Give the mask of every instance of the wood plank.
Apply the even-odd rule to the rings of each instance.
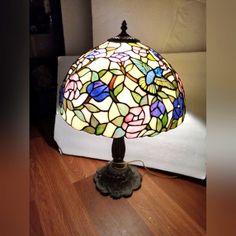
[[[97,230],[99,236],[116,236],[121,235],[144,236],[154,235],[149,229],[145,223],[128,202],[127,199],[123,199],[115,200],[107,196],[103,196],[97,191],[93,182],[93,176],[88,177],[88,178],[81,180],[74,184],[86,208],[93,223]],[[133,195],[135,195],[135,191]]]
[[[31,148],[32,152],[31,157],[36,163],[34,168],[32,171],[34,190],[36,192],[33,196],[38,208],[43,230],[46,235],[78,235],[87,236],[97,235],[90,223],[90,220],[74,187],[68,179],[60,164],[58,153],[46,144],[42,138],[35,138]]]
[[[151,230],[157,235],[192,235],[190,236],[199,235],[205,235],[205,230],[196,223],[188,214],[188,210],[186,211],[177,204],[174,199],[173,199],[166,194],[165,191],[156,184],[149,175],[144,175],[143,181],[141,189],[133,197],[128,200],[132,206],[143,219]]]
[[[43,232],[43,231],[40,218],[39,215],[36,203],[34,202],[36,201],[30,201],[30,235],[42,236],[46,235]],[[35,223],[36,221],[37,223],[37,224]]]

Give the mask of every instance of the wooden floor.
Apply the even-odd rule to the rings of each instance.
[[[59,154],[55,147],[50,146],[41,136],[31,137],[31,185],[30,206],[31,236],[91,236],[95,235],[100,236],[118,236],[122,235],[147,236],[151,235],[170,236],[168,235],[179,236],[205,235],[206,223],[206,189],[204,184],[200,184],[187,178],[180,177],[176,179],[167,179],[154,176],[146,172],[142,167],[138,169],[143,176],[143,180],[141,190],[135,191],[132,197],[126,199],[114,200],[109,197],[105,197],[96,191],[92,178],[97,168],[103,166],[105,162],[86,158],[69,156]]]

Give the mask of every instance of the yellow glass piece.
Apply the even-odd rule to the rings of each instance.
[[[142,96],[145,96],[147,93],[143,91],[140,87],[137,87],[135,90],[136,92]]]
[[[180,125],[183,121],[183,117],[180,117],[178,121],[177,125]]]
[[[79,99],[73,100],[72,99],[72,103],[74,107],[78,107],[83,104],[83,102],[87,99],[88,95],[89,94],[85,93],[81,95],[77,98]]]
[[[173,111],[173,106],[170,100],[167,98],[168,99],[163,99],[163,102],[166,108],[167,112],[171,111],[172,109]]]
[[[107,47],[112,47],[116,48],[120,47],[121,44],[116,42],[108,42]],[[100,49],[100,46],[99,47]]]
[[[162,91],[168,95],[172,96],[172,97],[176,98],[176,90],[166,89],[168,88],[162,88]]]
[[[91,115],[91,111],[90,113],[86,107],[85,107],[81,110],[84,116],[86,121],[89,123],[90,121]]]
[[[98,58],[95,60],[90,64],[88,66],[91,70],[99,72],[97,71],[99,71],[103,69],[109,70],[108,69],[110,63],[109,59],[105,58]]]
[[[166,126],[167,128],[172,120],[173,112],[174,111],[170,111],[168,114],[168,121]]]
[[[66,122],[70,124],[71,126],[71,122],[74,115],[75,115],[74,112],[68,109],[66,111]]]
[[[131,71],[129,71],[129,74],[135,78],[137,78],[137,79],[143,76],[144,76],[142,72],[140,72],[140,71],[135,65]]]
[[[86,58],[82,60],[84,61],[81,62],[81,67],[86,66],[90,61]]]
[[[108,137],[112,137],[112,136],[114,132],[117,127],[111,123],[108,123],[108,124],[103,134],[104,136]]]
[[[115,105],[114,101],[109,111],[109,120],[112,120],[119,116],[120,116],[120,114],[116,104]]]
[[[157,120],[154,116],[149,123],[150,127],[154,130],[156,130],[157,122]]]
[[[89,81],[91,80],[92,73],[90,72],[88,72],[88,73],[81,77],[80,76],[80,81],[84,84]]]
[[[125,77],[122,75],[118,75],[120,76],[117,76],[115,81],[114,84],[114,89],[116,87],[123,82]]]
[[[116,69],[120,70],[120,65],[119,64],[115,62],[111,62],[110,67],[110,69]]]
[[[147,95],[148,99],[148,103],[150,106],[153,102],[153,100],[155,96],[149,94]]]
[[[113,76],[113,74],[109,71],[108,71],[101,77],[101,81],[105,82],[104,83],[108,85],[110,82]]]
[[[149,59],[147,63],[149,67],[150,66],[152,68],[160,67],[159,66],[159,65],[157,61],[153,61],[150,60]]]
[[[116,52],[121,52],[128,51],[132,49],[130,45],[126,43],[121,43],[121,47],[116,50]]]
[[[100,109],[100,110],[107,111],[109,110],[111,105],[112,101],[111,97],[107,97],[106,99],[101,102],[98,102],[93,99],[90,100],[90,103],[94,105]]]
[[[98,113],[93,113],[94,117],[97,119],[100,124],[107,123],[109,122],[108,116],[108,112],[96,112]]]
[[[166,78],[171,82],[173,82],[175,79],[173,75],[171,75]]]
[[[80,78],[90,71],[89,69],[85,67],[86,68],[81,69],[78,73],[78,74]]]
[[[138,85],[138,84],[134,82],[128,78],[126,76],[124,84],[131,90],[134,91]]]
[[[81,130],[85,127],[88,126],[88,123],[85,122],[80,120],[77,116],[73,116],[75,117],[73,118],[71,126],[76,129]]]
[[[117,96],[118,101],[123,103],[126,104],[131,107],[135,106],[139,106],[138,105],[134,100],[129,90],[125,87],[124,87],[122,92]]]

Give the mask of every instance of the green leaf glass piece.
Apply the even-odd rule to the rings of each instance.
[[[162,121],[159,119],[157,119],[157,128],[156,128],[158,132],[160,132],[162,128]]]
[[[141,106],[149,104],[148,103],[148,98],[149,97],[145,96],[141,99],[140,104]]]
[[[92,126],[92,127],[96,128],[99,123],[97,119],[92,115],[91,117],[91,121],[90,122]]]
[[[176,81],[175,79],[172,83],[175,88],[179,87],[178,86]]]
[[[118,85],[114,90],[114,95],[117,96],[118,96],[118,95],[123,89],[124,85],[122,84]]]
[[[158,135],[158,132],[156,132],[151,135],[150,136],[150,137],[154,137],[154,136]]]
[[[113,100],[113,101],[117,102],[118,101],[116,97],[113,92],[113,91],[110,90],[109,93],[110,95]]]
[[[123,73],[118,69],[111,69],[110,72],[116,75],[122,75]]]
[[[74,112],[79,119],[83,121],[85,121],[85,118],[83,113],[79,110],[74,110]]]
[[[73,105],[71,101],[67,100],[67,104],[68,110],[69,108],[72,112],[74,108],[73,109]]]
[[[93,127],[90,126],[86,127],[82,130],[91,134],[94,134],[95,133],[95,129]]]
[[[163,127],[165,127],[168,121],[168,117],[167,113],[165,113],[162,118],[162,123]]]
[[[131,60],[143,74],[147,74],[148,71],[151,70],[151,67],[150,67],[141,61],[137,59],[133,58],[131,58]]]
[[[139,94],[135,92],[131,92],[132,95],[136,103],[137,102],[139,104],[142,98]]]
[[[170,89],[174,89],[175,88],[173,84],[166,79],[164,78],[155,78],[154,82],[159,86],[165,87]]]
[[[128,72],[132,70],[134,66],[133,64],[130,64],[125,67],[125,71]]]
[[[66,110],[67,108],[67,102],[66,101],[68,100],[64,99],[63,100],[63,109]]]
[[[104,69],[100,71],[99,72],[98,74],[99,78],[100,78],[108,71]]]
[[[176,120],[174,121],[173,122],[171,126],[172,129],[177,127],[177,121]]]
[[[81,95],[83,93],[86,93],[87,86],[92,82],[89,81],[87,82],[83,85],[83,86],[80,91]]]
[[[121,127],[121,126],[123,122],[124,117],[120,116],[116,118],[112,121],[113,124],[119,127]]]
[[[158,91],[158,96],[163,99],[168,98],[168,97],[164,92],[160,91]]]
[[[106,127],[106,124],[99,124],[96,129],[96,134],[99,135],[103,133]]]
[[[60,114],[63,115],[64,114],[64,110],[61,106],[60,110]]]
[[[93,71],[92,74],[92,81],[96,81],[99,80],[99,77],[97,73]]]
[[[85,104],[86,108],[91,112],[99,112],[100,111],[97,107],[92,104]]]
[[[126,105],[122,103],[117,103],[117,105],[121,115],[124,116],[126,116],[129,112],[129,107]]]

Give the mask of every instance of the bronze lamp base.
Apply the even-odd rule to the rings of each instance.
[[[109,163],[105,166],[97,170],[94,177],[94,181],[96,185],[97,190],[104,195],[107,195],[115,199],[118,199],[122,197],[129,197],[132,195],[133,191],[139,189],[141,186],[142,177],[138,171],[136,167],[131,166],[124,162],[123,162],[125,151],[125,147],[124,138],[119,138],[117,139],[113,139],[112,147],[112,151],[113,161]]]

